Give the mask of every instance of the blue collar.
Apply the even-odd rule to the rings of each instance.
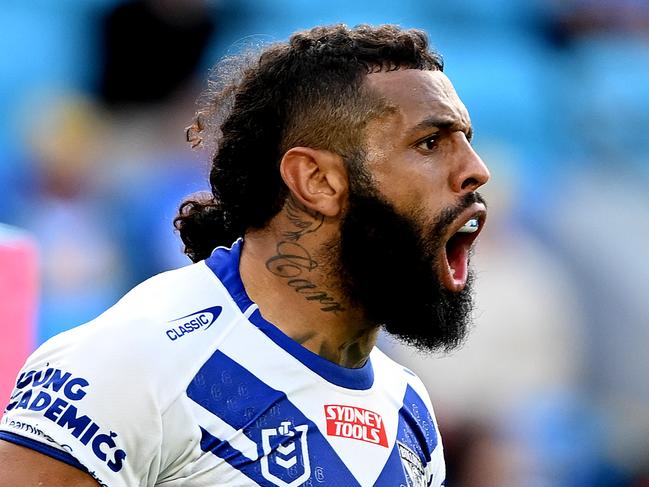
[[[371,388],[374,378],[374,374],[370,358],[361,368],[346,368],[329,361],[300,345],[263,317],[257,308],[248,319],[255,325],[269,338],[284,350],[314,372],[329,382],[348,389],[365,390]],[[207,266],[211,269],[227,290],[242,312],[248,309],[251,305],[255,304],[246,293],[239,271],[239,263],[243,240],[239,238],[230,249],[223,247],[217,247],[206,261]]]

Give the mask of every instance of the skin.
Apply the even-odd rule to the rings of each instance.
[[[362,310],[350,303],[341,292],[341,279],[326,257],[326,243],[338,238],[341,219],[344,215],[349,191],[347,172],[340,156],[326,151],[298,147],[288,150],[280,164],[282,176],[291,192],[288,204],[265,230],[247,233],[241,259],[241,274],[245,287],[266,318],[308,349],[335,363],[347,367],[358,367],[364,364],[376,341],[379,324],[367,321]],[[368,123],[366,130],[367,167],[382,194],[400,213],[423,216],[432,222],[442,209],[457,204],[461,197],[476,190],[488,181],[490,172],[470,145],[472,130],[468,113],[447,77],[436,71],[403,70],[370,74],[366,80],[367,85],[386,100],[391,108],[387,114]],[[282,276],[267,267],[265,272],[258,272],[270,261],[274,263],[279,260],[288,266],[295,265],[301,272],[294,278]],[[298,279],[321,299],[308,299],[309,295],[296,291],[290,279]],[[297,229],[304,229],[296,240],[290,240]]]
[[[264,230],[247,232],[241,258],[240,273],[248,294],[258,305],[263,315],[289,336],[310,350],[333,362],[346,367],[358,367],[364,365],[376,341],[379,326],[365,318],[363,310],[349,302],[341,291],[341,277],[330,262],[328,244],[338,238],[349,192],[348,176],[342,158],[331,152],[304,147],[294,147],[286,152],[280,164],[281,174],[291,193],[284,208]],[[367,166],[381,192],[401,213],[423,215],[432,222],[440,210],[456,203],[463,195],[476,190],[489,179],[489,171],[470,145],[471,125],[468,113],[447,77],[442,72],[403,70],[368,75],[365,83],[389,103],[391,110],[384,116],[369,122],[366,129]],[[29,449],[0,440],[0,487],[24,486],[89,487],[99,485],[91,476],[75,468]]]
[[[470,145],[472,130],[469,114],[457,95],[450,81],[442,72],[432,71],[407,70],[370,75],[368,79],[369,86],[383,95],[396,109],[395,113],[370,123],[367,132],[367,145],[369,149],[366,162],[384,196],[401,212],[420,211],[432,220],[444,207],[454,204],[466,193],[475,191],[489,179],[488,169]]]
[[[89,475],[76,468],[30,449],[0,440],[0,487],[66,487],[96,487],[100,485]]]

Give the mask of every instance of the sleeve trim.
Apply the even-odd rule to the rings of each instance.
[[[67,452],[61,450],[54,447],[20,435],[4,431],[0,431],[0,439],[31,449],[72,466],[88,474],[88,470],[75,458]]]

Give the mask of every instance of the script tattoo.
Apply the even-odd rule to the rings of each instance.
[[[284,232],[284,237],[291,241],[297,241],[303,235],[317,231],[322,225],[324,221],[324,215],[310,210],[297,202],[291,194],[287,200],[286,212],[287,210],[287,216],[290,221],[298,230]]]
[[[322,225],[324,221],[324,215],[309,210],[289,196],[287,203],[287,217],[295,229],[283,233],[284,240],[277,243],[275,255],[266,261],[266,268],[276,276],[286,279],[287,284],[298,293],[303,295],[306,300],[319,302],[321,311],[337,313],[344,310],[341,304],[325,291],[319,288],[310,280],[306,278],[309,272],[317,268],[318,264],[304,246],[300,245],[298,241],[303,235],[317,231]]]

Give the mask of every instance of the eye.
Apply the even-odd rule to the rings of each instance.
[[[438,133],[431,135],[419,142],[416,146],[418,148],[427,151],[432,151],[437,148],[438,141],[439,137]]]

